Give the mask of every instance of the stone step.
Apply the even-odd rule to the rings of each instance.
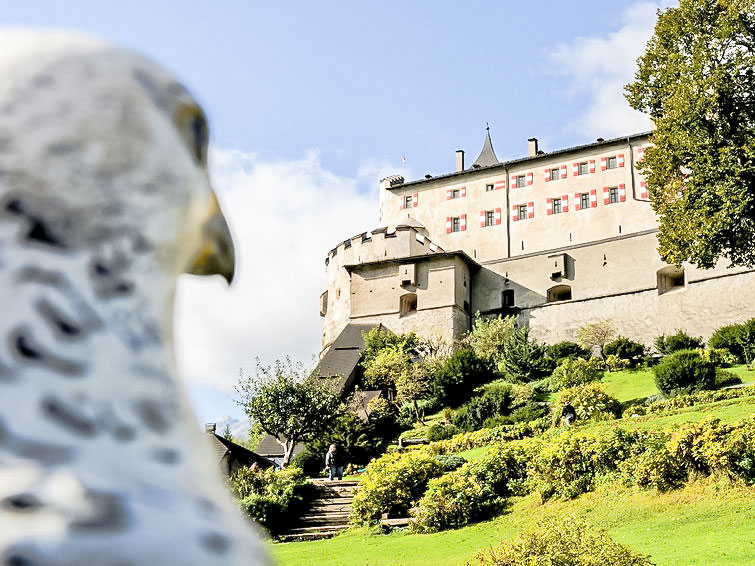
[[[349,515],[348,510],[347,512],[318,514],[308,514],[301,518],[298,523],[301,527],[312,526],[326,526],[347,524]]]
[[[315,527],[296,529],[292,529],[277,538],[282,542],[290,542],[316,540],[330,538],[347,529],[349,525],[337,525],[339,526],[327,527]]]
[[[307,514],[312,515],[318,515],[324,513],[348,513],[351,509],[351,503],[350,501],[347,503],[340,503],[318,504],[312,505],[309,509]]]

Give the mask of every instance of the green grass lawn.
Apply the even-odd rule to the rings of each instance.
[[[604,385],[606,393],[618,399],[619,401],[624,402],[636,399],[639,400],[643,399],[658,392],[654,379],[653,369],[643,368],[632,370],[624,370],[616,372],[606,372],[602,381]]]
[[[272,544],[271,550],[277,564],[284,566],[307,566],[320,563],[335,566],[386,566],[409,565],[445,566],[460,565],[473,558],[476,551],[512,537],[521,529],[547,516],[577,515],[597,527],[604,528],[617,540],[639,551],[650,554],[659,566],[739,566],[752,563],[755,555],[755,489],[722,487],[715,484],[695,484],[684,489],[660,495],[653,492],[606,490],[585,494],[570,502],[550,502],[540,506],[532,496],[514,499],[509,511],[495,519],[460,529],[427,535],[412,535],[403,532],[386,535],[373,535],[361,530],[351,531],[329,540],[303,543]]]

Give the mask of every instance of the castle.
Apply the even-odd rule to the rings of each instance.
[[[528,156],[501,163],[495,155],[488,130],[481,153],[470,167],[465,167],[463,151],[457,151],[455,172],[408,182],[398,174],[380,181],[380,219],[383,227],[348,238],[332,249],[325,258],[327,285],[321,299],[323,361],[333,357],[339,335],[354,334],[353,328],[367,328],[380,324],[396,332],[416,331],[420,335],[450,341],[461,337],[470,329],[475,313],[516,315],[521,323],[530,325],[532,336],[549,343],[575,338],[576,330],[586,323],[610,319],[623,336],[646,343],[656,336],[681,329],[706,338],[718,327],[754,317],[755,269],[731,268],[725,260],[708,270],[665,264],[656,251],[658,223],[648,199],[646,184],[636,165],[651,140],[648,132],[550,152],[539,151],[537,139],[530,139]]]

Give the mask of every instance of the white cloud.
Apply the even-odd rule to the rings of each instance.
[[[247,419],[239,420],[228,415],[224,415],[215,421],[216,427],[216,434],[223,436],[226,426],[230,426],[231,433],[235,441],[239,443],[243,443],[247,440],[250,427],[250,423]]]
[[[356,178],[341,177],[323,169],[316,151],[294,161],[262,162],[256,155],[233,150],[213,150],[211,157],[211,176],[232,232],[237,249],[236,281],[229,289],[219,277],[206,278],[183,276],[179,281],[176,309],[176,342],[179,373],[191,382],[211,387],[223,393],[231,393],[241,367],[247,373],[253,373],[257,355],[265,365],[287,355],[308,364],[320,350],[321,320],[319,313],[319,296],[325,287],[325,258],[328,251],[346,238],[377,226],[377,175],[385,166],[376,163],[364,165]]]
[[[586,95],[588,102],[584,112],[567,127],[589,137],[610,137],[650,130],[650,121],[647,116],[631,108],[624,97],[624,85],[633,80],[637,58],[642,55],[646,44],[653,32],[656,20],[656,10],[676,3],[669,0],[652,2],[640,2],[628,8],[622,15],[622,26],[618,31],[606,34],[578,38],[571,42],[558,45],[551,58],[559,73],[569,78],[569,94]]]

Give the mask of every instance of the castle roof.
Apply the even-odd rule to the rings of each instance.
[[[407,218],[403,220],[398,224],[397,224],[396,228],[407,227],[413,228],[419,231],[423,231],[427,234],[427,230],[424,225],[414,218],[408,215]]]
[[[519,158],[477,168],[466,169],[462,171],[449,173],[440,175],[427,179],[421,179],[400,183],[391,183],[387,190],[394,190],[417,185],[436,182],[442,179],[447,179],[480,172],[485,170],[506,169],[512,166],[522,164],[528,162],[533,162],[571,153],[606,146],[629,142],[649,137],[653,132],[646,132],[599,141],[545,153],[540,153],[534,156]]]
[[[500,163],[496,156],[492,146],[489,126],[486,129],[486,135],[482,151],[472,166],[474,169],[499,165]]]

